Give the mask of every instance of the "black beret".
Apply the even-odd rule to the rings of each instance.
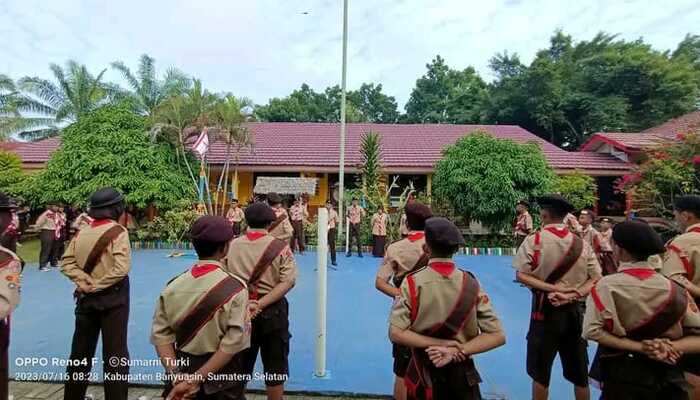
[[[553,194],[540,197],[536,200],[540,208],[551,209],[558,213],[563,214],[569,213],[573,211],[574,207],[562,196],[558,194]]]
[[[89,207],[94,209],[95,208],[101,208],[110,206],[122,202],[123,198],[122,194],[118,191],[113,188],[109,187],[105,187],[96,191],[90,198]],[[50,203],[53,204],[58,204],[56,203]]]
[[[588,215],[593,219],[595,219],[595,214],[592,210],[586,209],[582,209],[580,213],[582,215]]]
[[[425,221],[433,216],[431,209],[426,205],[416,201],[413,201],[408,203],[405,207],[406,221],[409,228],[417,230],[421,230],[424,229]]]
[[[674,207],[677,211],[687,211],[692,213],[699,217],[700,217],[700,196],[696,195],[686,195],[675,198]]]
[[[641,257],[645,259],[652,255],[663,253],[665,249],[664,243],[658,233],[647,223],[636,221],[626,221],[616,225],[613,229],[613,233],[612,237],[615,243],[620,247],[626,250],[633,255]]]
[[[216,242],[220,243],[230,241],[233,237],[233,229],[227,220],[223,217],[206,215],[197,219],[193,224],[190,231],[190,235],[193,240],[212,242]]]
[[[526,200],[521,200],[517,202],[518,205],[522,205],[528,208],[530,207],[530,203]]]
[[[232,201],[230,202],[237,203],[238,201],[238,199],[234,198],[230,200]]]
[[[274,211],[268,204],[261,202],[257,202],[245,208],[245,218],[251,225],[260,226],[268,224],[276,220],[276,215]]]
[[[613,220],[611,218],[607,217],[604,217],[600,219],[600,223],[601,222],[613,223]]]
[[[0,210],[11,210],[16,209],[16,205],[9,196],[8,196],[4,193],[0,192]]]
[[[428,245],[442,248],[460,246],[465,244],[465,242],[460,231],[455,224],[445,218],[439,217],[433,217],[425,221],[425,237]]]
[[[270,205],[280,204],[282,201],[282,199],[280,195],[274,192],[271,192],[267,194],[267,200]]]

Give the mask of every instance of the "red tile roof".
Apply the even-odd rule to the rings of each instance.
[[[609,144],[614,147],[626,152],[638,152],[646,148],[653,147],[666,140],[673,138],[676,135],[667,135],[660,133],[643,133],[609,132],[600,132],[592,135],[585,143],[581,145],[579,151],[586,152],[596,151],[602,144]]]
[[[353,167],[361,164],[361,156],[359,151],[361,135],[368,131],[381,133],[383,151],[382,164],[386,169],[427,170],[433,168],[445,146],[453,144],[457,139],[476,130],[485,130],[496,137],[511,139],[520,143],[531,141],[539,144],[552,167],[556,169],[611,170],[624,172],[629,169],[629,164],[607,154],[568,152],[559,148],[518,126],[506,125],[390,124],[348,124],[346,138],[346,166]],[[244,151],[240,158],[240,165],[250,167],[273,167],[279,169],[286,167],[321,168],[337,168],[339,155],[339,123],[252,123],[248,125],[254,139],[253,151]],[[50,139],[21,146],[15,150],[25,162],[45,162],[58,145],[58,139]],[[219,164],[225,162],[226,144],[215,141],[210,147],[208,157],[209,162]]]
[[[676,135],[681,134],[686,134],[700,130],[700,110],[683,115],[683,116],[670,120],[663,124],[643,131],[645,133],[649,133],[662,135],[666,137],[675,138]]]

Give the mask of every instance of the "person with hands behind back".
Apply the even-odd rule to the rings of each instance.
[[[199,259],[190,269],[172,279],[162,292],[156,304],[151,334],[151,342],[155,347],[169,379],[163,394],[168,399],[180,399],[185,398],[243,400],[245,383],[243,379],[230,379],[242,373],[242,353],[250,344],[250,320],[247,314],[248,290],[243,280],[225,271],[221,261],[227,252],[230,240],[235,236],[230,224],[223,216],[202,216],[195,221],[190,230],[192,242]]]
[[[588,358],[585,341],[581,336],[583,304],[580,300],[588,294],[593,285],[601,276],[600,266],[591,247],[564,224],[564,217],[574,209],[569,202],[560,195],[548,195],[537,199],[540,209],[540,215],[543,227],[526,238],[513,260],[513,265],[516,270],[516,280],[532,290],[532,307],[530,324],[527,336],[527,373],[533,379],[532,395],[535,400],[547,399],[552,365],[557,353],[560,355],[564,377],[574,384],[574,393],[577,400],[589,399],[588,376]]]
[[[427,266],[407,275],[400,287],[400,296],[396,299],[390,315],[389,336],[392,342],[411,348],[411,358],[404,377],[408,399],[461,400],[481,398],[479,387],[481,380],[471,356],[499,347],[505,343],[505,335],[488,297],[472,274],[457,268],[452,258],[464,241],[458,228],[445,218],[429,218],[425,224],[425,239],[432,256]]]
[[[648,224],[636,221],[627,221],[614,226],[612,240],[614,254],[620,262],[617,272],[604,277],[596,283],[587,302],[583,333],[588,340],[598,341],[599,345],[590,375],[601,383],[602,399],[627,400],[649,400],[656,399],[673,400],[688,399],[687,386],[681,368],[676,364],[683,353],[696,353],[700,351],[700,317],[696,305],[680,285],[657,272],[647,258],[665,251],[660,237]]]

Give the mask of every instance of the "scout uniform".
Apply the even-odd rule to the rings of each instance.
[[[76,218],[73,224],[74,230],[79,231],[89,226],[90,226],[93,221],[92,217],[91,217],[85,212],[83,212]]]
[[[700,314],[681,286],[658,273],[646,259],[649,255],[665,251],[661,240],[651,227],[643,223],[628,221],[615,226],[615,241],[621,247],[645,254],[640,257],[646,261],[621,263],[617,272],[604,277],[596,283],[587,301],[583,333],[585,338],[596,341],[605,333],[638,341],[661,338],[678,339],[684,336],[700,334]],[[644,355],[599,345],[591,371],[591,376],[602,383],[602,399],[687,399],[686,384],[680,367],[653,360]]]
[[[527,341],[527,373],[534,381],[545,387],[549,386],[552,364],[557,353],[560,354],[564,377],[578,387],[586,387],[588,383],[586,342],[581,338],[582,305],[577,301],[556,307],[551,304],[546,292],[533,289],[531,318]],[[527,237],[519,249],[513,261],[514,268],[521,273],[530,275],[542,281],[552,284],[561,284],[578,289],[591,279],[598,280],[601,276],[600,267],[593,251],[580,237],[574,234],[563,224],[548,224]],[[564,210],[572,206],[559,196],[546,196],[539,200],[541,206],[547,204]]]
[[[51,260],[52,256],[56,230],[56,212],[53,204],[49,204],[47,209],[38,217],[35,224],[40,233],[39,234],[41,245],[39,260],[39,270],[47,270],[47,265]]]
[[[8,388],[9,372],[9,350],[10,328],[10,315],[19,304],[20,300],[20,279],[22,270],[24,263],[14,252],[4,247],[0,246],[0,400],[7,400],[9,396]],[[11,223],[14,207],[7,196],[0,192],[0,230],[4,230]]]
[[[388,246],[384,259],[377,273],[376,278],[386,282],[392,282],[395,288],[400,288],[405,276],[410,273],[426,266],[430,257],[430,252],[426,246],[424,228],[425,220],[432,216],[430,208],[422,204],[415,202],[406,206],[406,226],[408,230],[409,214],[412,227],[419,227],[419,230],[409,230],[406,238],[395,242]],[[393,372],[398,377],[403,378],[409,362],[411,353],[409,348],[393,343],[392,350],[394,361]]]
[[[372,231],[373,237],[373,257],[383,257],[385,252],[387,228],[387,214],[382,212],[374,214],[371,220]]]
[[[336,210],[332,208],[332,203],[328,202],[327,201],[326,206],[328,210],[328,229],[327,240],[330,253],[331,257],[331,265],[337,265],[336,256],[336,247],[337,227],[339,216]]]
[[[298,272],[288,241],[282,241],[269,234],[267,230],[254,227],[273,223],[276,218],[272,209],[263,203],[256,203],[246,208],[245,215],[250,227],[245,235],[235,239],[231,242],[225,262],[226,270],[242,278],[248,284],[249,298],[256,301],[262,298],[282,282],[294,285]],[[244,371],[251,375],[260,350],[265,373],[273,378],[265,380],[267,386],[277,386],[283,384],[289,371],[288,366],[289,340],[288,302],[285,297],[264,309],[252,322],[251,346],[243,354]]]
[[[222,262],[201,258],[192,268],[171,280],[162,292],[156,304],[151,333],[151,343],[156,346],[172,345],[179,363],[166,367],[166,372],[195,374],[218,350],[234,356],[224,368],[215,372],[219,379],[206,379],[197,393],[196,399],[244,399],[244,380],[222,379],[235,374],[242,374],[242,351],[250,346],[250,323],[247,313],[248,292],[244,280],[225,271]],[[192,225],[191,234],[193,240],[224,244],[234,236],[228,221],[221,217],[205,216],[200,218]],[[164,399],[173,387],[169,381],[163,394]]]
[[[298,245],[299,252],[302,253],[304,252],[304,222],[306,211],[303,205],[297,202],[290,208],[290,214],[291,224],[293,228],[293,235],[291,241],[291,247],[292,251],[296,251]]]
[[[399,227],[401,237],[404,238],[408,236],[410,230],[409,229],[407,225],[407,217],[405,212],[401,215]]]
[[[13,252],[16,252],[17,248],[17,242],[20,236],[20,221],[15,209],[16,206],[14,204],[10,204],[11,207],[13,207],[11,211],[11,222],[7,226],[3,232],[0,238],[0,245]]]
[[[269,193],[267,197],[268,199],[268,204],[271,206],[275,213],[276,218],[270,226],[268,230],[272,236],[283,241],[289,242],[294,232],[294,230],[290,222],[288,213],[281,204],[281,197],[275,193]]]
[[[67,218],[61,206],[55,214],[54,223],[55,221],[54,239],[50,259],[50,265],[53,267],[57,267],[65,249],[65,242],[67,238],[66,225],[67,227]]]
[[[532,217],[527,209],[529,207],[529,203],[525,201],[518,202],[518,204],[526,208],[521,212],[517,216],[514,226],[514,232],[516,247],[519,247],[525,239],[532,231],[534,227]]]
[[[128,360],[127,329],[129,310],[129,273],[131,265],[131,254],[128,233],[124,227],[115,222],[119,214],[123,213],[122,194],[111,188],[103,188],[94,193],[90,200],[90,210],[95,219],[90,226],[80,231],[69,244],[61,262],[61,272],[79,286],[76,292],[75,327],[70,358],[72,362],[67,369],[68,376],[64,390],[64,399],[83,399],[87,388],[91,362],[100,333],[102,332],[103,358],[117,357]],[[104,388],[106,400],[127,399],[128,385],[126,377],[130,368],[122,363],[116,366],[105,362],[103,372],[115,374],[115,379],[105,380]],[[99,219],[95,216],[110,214],[114,219]],[[84,293],[80,285],[88,285],[92,288]]]
[[[241,232],[241,226],[244,219],[244,213],[237,201],[235,199],[231,201],[236,204],[235,206],[230,207],[227,213],[226,217],[232,227],[233,231],[234,237],[240,236]]]
[[[360,236],[360,230],[361,219],[366,215],[365,210],[361,206],[353,204],[348,208],[349,230],[349,246],[347,256],[349,257],[351,254],[352,245],[354,240],[357,245],[358,256],[362,257],[361,241]]]
[[[401,330],[410,330],[429,337],[455,340],[460,343],[465,343],[483,333],[502,333],[503,329],[491,305],[489,298],[472,274],[456,267],[452,259],[431,258],[427,266],[407,275],[400,288],[401,295],[394,304],[390,317],[390,325]],[[426,355],[424,349],[413,348],[410,362],[404,378],[409,399],[455,400],[460,399],[481,399],[479,385],[481,379],[471,356],[461,362],[454,361],[441,368],[435,368]],[[451,229],[445,228],[450,222],[442,218],[432,218],[426,222],[426,236],[440,236],[436,241],[450,240],[454,243],[464,243],[461,235],[456,227],[452,224]]]
[[[599,245],[599,252],[598,256],[602,271],[603,276],[616,272],[617,262],[614,258],[611,239],[613,231],[611,227],[605,231],[598,231]],[[608,223],[613,223],[610,218],[605,217],[601,219],[601,222]]]
[[[574,233],[579,233],[581,229],[581,225],[579,224],[578,220],[573,214],[569,213],[564,217],[564,223],[569,230]]]

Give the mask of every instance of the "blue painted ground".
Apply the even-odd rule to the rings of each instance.
[[[314,271],[316,259],[315,252],[297,258],[300,268],[300,275],[297,285],[289,295],[292,333],[289,390],[389,394],[392,388],[391,349],[387,337],[387,316],[392,301],[374,289],[374,277],[379,260],[368,257],[361,259],[340,257],[339,271],[328,271],[328,368],[331,373],[331,379],[321,380],[312,378],[314,351],[316,275]],[[69,352],[74,320],[71,283],[57,271],[39,272],[36,265],[28,265],[23,276],[22,304],[12,316],[11,373],[41,372],[44,379],[51,378],[51,373],[61,373],[66,369],[47,360],[49,365],[26,366],[17,357],[37,357],[65,359]],[[506,330],[508,341],[505,346],[476,358],[483,380],[482,391],[506,396],[509,400],[530,398],[530,382],[525,372],[525,337],[529,316],[530,296],[528,291],[513,282],[513,271],[510,267],[511,257],[481,256],[459,256],[458,261],[461,266],[474,272],[490,296]],[[193,259],[188,257],[172,259],[165,257],[168,252],[160,250],[140,250],[133,253],[133,267],[131,275],[131,312],[129,326],[129,348],[132,359],[154,364],[157,356],[148,341],[154,302],[168,279],[191,266]],[[551,399],[571,398],[572,387],[562,379],[558,361],[553,373]],[[132,373],[151,374],[161,371],[160,366],[132,366]]]

